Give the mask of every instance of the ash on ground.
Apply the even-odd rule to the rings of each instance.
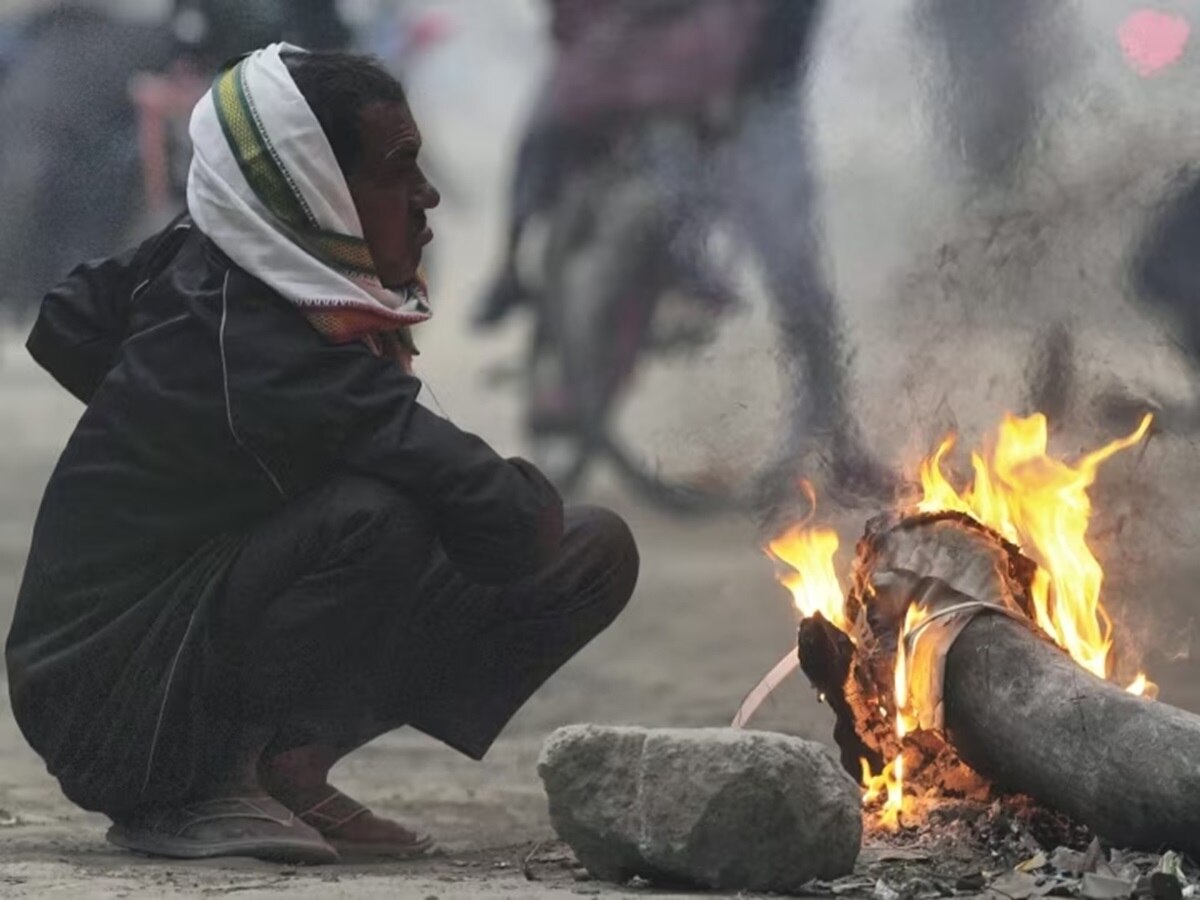
[[[1177,900],[1200,895],[1200,868],[1190,859],[1173,852],[1137,853],[1107,846],[1084,827],[1023,797],[1007,797],[991,801],[908,798],[898,828],[889,830],[878,824],[878,816],[868,816],[863,848],[854,874],[832,882],[810,882],[806,887],[807,895],[886,900],[926,900],[930,898],[977,896],[998,900],[1028,900],[1043,897],[1076,897],[1091,900]]]

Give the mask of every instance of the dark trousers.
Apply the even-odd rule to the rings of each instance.
[[[605,509],[582,507],[567,510],[565,536],[557,556],[538,574],[503,586],[484,586],[465,579],[442,553],[427,515],[415,503],[377,480],[343,475],[295,501],[254,531],[230,570],[222,602],[213,619],[210,640],[227,651],[243,722],[275,726],[273,752],[320,741],[348,751],[387,731],[409,724],[475,759],[482,757],[511,717],[554,672],[613,621],[633,593],[639,562],[634,540],[623,520]]]
[[[930,36],[942,46],[944,70],[936,98],[946,134],[951,135],[954,153],[961,156],[972,177],[994,188],[1006,188],[1019,172],[1020,165],[1040,123],[1042,100],[1061,64],[1055,61],[1067,52],[1070,35],[1056,5],[1027,0],[928,0],[917,8],[926,19]]]
[[[1132,268],[1136,299],[1155,307],[1168,319],[1171,339],[1194,367],[1200,369],[1200,252],[1200,178],[1193,169],[1180,173],[1169,186],[1136,250]]]
[[[781,334],[781,362],[789,381],[788,439],[784,453],[794,456],[812,438],[842,441],[856,434],[849,398],[849,357],[844,322],[823,267],[818,193],[813,168],[813,153],[801,103],[787,93],[770,93],[747,102],[740,128],[719,155],[721,199],[760,264]]]

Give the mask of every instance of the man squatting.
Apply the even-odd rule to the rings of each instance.
[[[19,727],[74,803],[111,817],[110,841],[142,852],[177,857],[244,855],[295,862],[331,862],[348,853],[404,857],[427,853],[432,840],[371,812],[327,783],[335,761],[387,731],[409,725],[478,760],[510,718],[556,670],[613,621],[634,591],[639,559],[629,528],[609,510],[564,507],[552,485],[528,462],[500,458],[486,443],[419,405],[409,328],[431,316],[418,264],[439,195],[418,166],[421,137],[400,84],[368,58],[276,45],[252,53],[224,71],[191,117],[192,159],[185,214],[134,251],[79,267],[46,297],[27,346],[36,360],[87,405],[44,492],[7,648],[11,699]]]

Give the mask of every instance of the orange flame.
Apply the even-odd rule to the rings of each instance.
[[[1089,490],[1103,461],[1139,442],[1147,433],[1153,418],[1147,414],[1136,431],[1093,452],[1073,464],[1049,455],[1047,420],[1041,413],[1023,419],[1006,414],[990,454],[972,453],[972,483],[960,492],[943,476],[942,463],[956,443],[952,434],[919,466],[923,495],[916,508],[921,512],[961,511],[1005,536],[1038,564],[1030,589],[1037,624],[1081,665],[1101,678],[1107,677],[1113,625],[1101,602],[1102,568],[1085,540],[1091,513]],[[794,604],[803,618],[820,612],[829,622],[852,637],[844,612],[844,594],[833,564],[839,541],[832,529],[809,527],[806,519],[769,544],[768,555],[788,568],[779,581],[792,592]],[[894,676],[895,734],[902,741],[919,726],[909,695],[912,676],[906,639],[929,614],[925,609],[911,603],[900,632]],[[864,804],[872,804],[886,794],[879,820],[881,827],[896,830],[903,807],[904,763],[902,751],[875,776],[867,760],[861,760]],[[1134,694],[1156,697],[1158,687],[1142,673],[1125,689]],[[802,485],[812,499],[811,487]]]
[[[899,828],[899,818],[903,808],[903,755],[898,755],[892,762],[887,764],[879,775],[871,774],[869,762],[864,758],[860,759],[864,792],[862,799],[864,806],[872,804],[882,795],[887,794],[879,816],[879,824],[890,831]]]
[[[768,555],[791,569],[780,576],[780,582],[791,591],[794,603],[801,616],[806,618],[820,612],[825,619],[844,632],[849,633],[844,614],[845,595],[834,568],[834,557],[839,545],[837,534],[832,529],[795,526],[768,545]]]
[[[928,617],[927,611],[916,603],[909,604],[899,636],[894,673],[894,696],[896,707],[895,734],[900,741],[919,727],[918,719],[909,702],[910,664],[906,639],[918,625]],[[882,779],[888,793],[888,799],[884,805],[880,823],[885,828],[893,829],[899,827],[899,815],[902,810],[904,777],[903,757],[901,752],[876,778]],[[872,782],[868,782],[869,789]]]
[[[1158,685],[1154,682],[1149,680],[1144,673],[1139,673],[1131,684],[1126,687],[1126,691],[1136,696],[1144,696],[1150,699],[1156,699],[1159,691]]]
[[[941,463],[955,443],[949,436],[920,467],[923,497],[917,507],[924,513],[947,510],[965,512],[1016,544],[1040,566],[1031,585],[1037,623],[1082,666],[1102,678],[1107,677],[1113,625],[1101,602],[1102,568],[1085,540],[1092,507],[1087,491],[1094,482],[1100,465],[1117,453],[1138,443],[1146,434],[1153,418],[1147,414],[1136,431],[1087,455],[1073,465],[1048,454],[1047,418],[1039,413],[1024,419],[1006,414],[990,455],[972,454],[973,482],[963,491],[956,490],[942,474]],[[1146,690],[1144,675],[1130,689]]]
[[[896,724],[896,736],[901,739],[918,728],[918,720],[909,703],[910,667],[906,639],[913,629],[929,616],[925,609],[913,603],[907,609],[897,645],[897,655],[894,670],[894,695],[897,713]]]

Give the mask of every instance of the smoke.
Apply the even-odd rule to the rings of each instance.
[[[1060,453],[1097,445],[1133,428],[1144,408],[1184,410],[1172,420],[1182,427],[1192,406],[1200,335],[1193,327],[1200,193],[1190,169],[1200,163],[1200,99],[1193,90],[1200,57],[1192,47],[1148,78],[1128,57],[1118,33],[1136,7],[1116,0],[1054,4],[984,0],[914,0],[890,4],[828,4],[805,89],[801,123],[784,106],[759,112],[754,135],[732,142],[734,159],[673,154],[658,166],[661,183],[686,186],[694,231],[676,243],[676,253],[711,260],[718,246],[741,304],[723,323],[717,339],[676,382],[650,376],[639,383],[641,410],[628,427],[666,459],[698,460],[753,482],[769,507],[802,474],[820,479],[833,434],[848,427],[836,410],[842,405],[863,447],[894,472],[908,472],[948,429],[961,431],[964,445],[975,446],[1006,411],[1048,413]],[[1096,546],[1110,573],[1110,601],[1140,641],[1175,657],[1194,605],[1178,591],[1194,569],[1190,560],[1200,529],[1188,485],[1198,474],[1188,436],[1163,433],[1144,452],[1106,467],[1096,491]],[[1200,23],[1200,0],[1172,3],[1173,14]],[[790,294],[810,301],[798,311],[780,299]],[[760,474],[791,455],[795,465]],[[840,499],[826,489],[823,504]]]
[[[1056,17],[1015,30],[1037,75],[1033,124],[1014,168],[989,178],[987,166],[972,166],[967,140],[952,126],[965,86],[947,79],[948,60],[926,17],[940,3],[910,4],[873,18],[832,7],[812,88],[815,128],[820,141],[826,236],[855,353],[854,405],[869,442],[898,467],[910,466],[952,427],[972,446],[1006,410],[1048,412],[1057,426],[1054,442],[1069,453],[1131,430],[1146,406],[1192,410],[1195,398],[1195,241],[1199,239],[1195,166],[1200,157],[1200,100],[1193,91],[1200,55],[1189,46],[1175,63],[1145,78],[1124,54],[1117,32],[1136,4],[1103,1],[1054,5]],[[1200,525],[1190,484],[1198,474],[1190,435],[1161,433],[1144,449],[1106,467],[1095,490],[1097,551],[1108,573],[1106,596],[1160,673],[1167,658],[1185,656],[1196,611],[1191,584]],[[1200,23],[1200,2],[1171,3],[1171,14]],[[991,108],[978,94],[990,82],[975,72],[968,108]],[[1003,4],[1036,16],[1047,4]],[[858,31],[857,39],[840,45],[843,30]],[[875,50],[866,60],[852,51],[864,45]]]

